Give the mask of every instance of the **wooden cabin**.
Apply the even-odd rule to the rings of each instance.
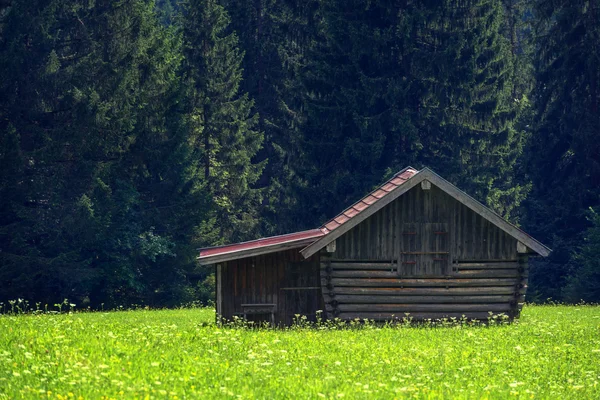
[[[409,167],[317,229],[213,248],[201,249],[199,259],[202,264],[214,264],[216,271],[216,301],[217,315],[227,320],[237,316],[257,321],[269,321],[276,325],[290,325],[298,314],[314,321],[320,313],[323,318],[391,320],[411,317],[416,320],[452,317],[486,320],[491,314],[506,314],[510,319],[519,317],[527,287],[529,255],[547,256],[551,250],[427,168],[419,171]]]

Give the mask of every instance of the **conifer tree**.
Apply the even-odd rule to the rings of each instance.
[[[175,289],[187,286],[181,267],[190,265],[189,239],[202,220],[202,195],[189,172],[189,156],[185,150],[186,138],[175,130],[167,129],[171,95],[177,81],[175,74],[179,61],[175,37],[158,25],[153,2],[142,0],[80,2],[81,1],[15,1],[6,17],[0,52],[0,129],[2,136],[0,163],[10,167],[0,171],[3,196],[0,214],[0,299],[21,297],[52,303],[67,298],[96,305],[102,302],[111,305],[151,300],[155,294],[169,292],[172,300]],[[184,219],[180,205],[194,205]]]
[[[305,192],[306,198],[315,198],[317,193],[327,193],[316,215],[321,219],[335,213],[336,204],[348,204],[378,182],[385,172],[393,172],[408,164],[418,167],[428,165],[507,217],[524,196],[525,190],[514,181],[512,169],[522,150],[522,137],[513,127],[516,114],[516,104],[511,97],[512,56],[502,32],[503,9],[501,1],[483,1],[395,4],[389,2],[356,0],[348,2],[321,2],[321,27],[316,48],[304,73],[307,112],[304,141],[308,155],[304,162],[306,181],[321,183]]]
[[[536,86],[533,98],[536,109],[533,135],[528,149],[529,164],[533,185],[531,199],[528,203],[527,225],[532,233],[554,249],[550,257],[535,264],[532,269],[532,294],[537,291],[540,301],[550,297],[557,299],[562,297],[561,288],[565,286],[569,275],[575,274],[582,262],[573,258],[574,251],[581,243],[583,234],[590,225],[587,215],[590,207],[596,208],[600,203],[600,88],[600,3],[596,1],[554,1],[548,2],[540,1],[535,3],[537,48],[535,60]]]
[[[258,185],[264,189],[264,198],[261,210],[261,231],[265,234],[285,233],[300,229],[303,223],[295,218],[294,208],[297,206],[295,188],[303,183],[298,179],[296,168],[302,156],[304,145],[302,141],[303,112],[297,112],[301,104],[301,93],[303,89],[299,76],[307,51],[313,44],[312,31],[317,0],[281,0],[260,0],[245,2],[225,0],[224,5],[231,17],[231,25],[240,38],[240,47],[244,49],[245,55],[242,63],[244,75],[242,87],[255,102],[255,108],[259,115],[258,127],[264,132],[264,145],[256,159],[267,161]]]
[[[253,102],[246,93],[240,93],[243,53],[238,48],[238,37],[229,27],[229,17],[225,9],[214,0],[190,0],[184,5],[183,34],[183,53],[185,57],[183,71],[186,121],[190,140],[193,144],[204,176],[204,184],[214,200],[216,226],[224,240],[237,241],[257,235],[257,214],[261,198],[260,192],[253,188],[263,169],[265,163],[254,163],[253,159],[261,147],[263,135],[257,128],[258,116],[253,110]]]

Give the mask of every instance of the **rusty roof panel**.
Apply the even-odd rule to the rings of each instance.
[[[346,217],[351,218],[358,214],[360,211],[353,207],[348,209],[343,213]]]
[[[367,208],[368,206],[369,205],[362,201],[360,201],[353,205],[352,208],[358,210],[359,212]]]
[[[255,249],[300,241],[304,242],[306,240],[314,238],[315,240],[319,237],[326,235],[321,229],[313,229],[311,230],[298,232],[271,237],[263,238],[251,241],[215,247],[201,249],[199,257],[200,260],[211,257]]]
[[[343,214],[342,214],[338,216],[333,220],[341,225],[342,224],[349,220],[350,218]]]
[[[374,203],[378,200],[377,198],[371,195],[369,195],[361,200],[363,201],[361,202],[368,204],[366,205],[370,205]]]
[[[378,199],[379,199],[385,196],[388,192],[385,191],[381,189],[379,189],[371,194],[375,197]]]
[[[389,192],[396,188],[398,186],[390,182],[382,186],[381,189],[387,192]]]
[[[332,230],[336,229],[340,224],[334,220],[332,220],[323,226],[326,228],[331,231]]]
[[[394,185],[398,186],[405,182],[407,180],[405,179],[400,177],[396,177],[391,180],[390,179],[390,183],[394,184]]]

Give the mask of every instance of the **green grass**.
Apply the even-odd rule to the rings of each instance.
[[[0,315],[0,399],[37,398],[301,398],[549,398],[553,399],[600,398],[600,306],[526,306],[518,324],[491,326],[417,327],[365,327],[358,329],[323,329],[257,330],[237,328],[217,328],[214,324],[214,311],[207,309],[81,313],[54,315]]]

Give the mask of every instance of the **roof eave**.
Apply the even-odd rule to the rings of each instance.
[[[306,246],[317,240],[317,236],[312,238],[307,238],[281,243],[249,249],[238,250],[226,253],[202,257],[202,256],[197,257],[197,260],[203,265],[209,265],[239,259],[282,251]]]

